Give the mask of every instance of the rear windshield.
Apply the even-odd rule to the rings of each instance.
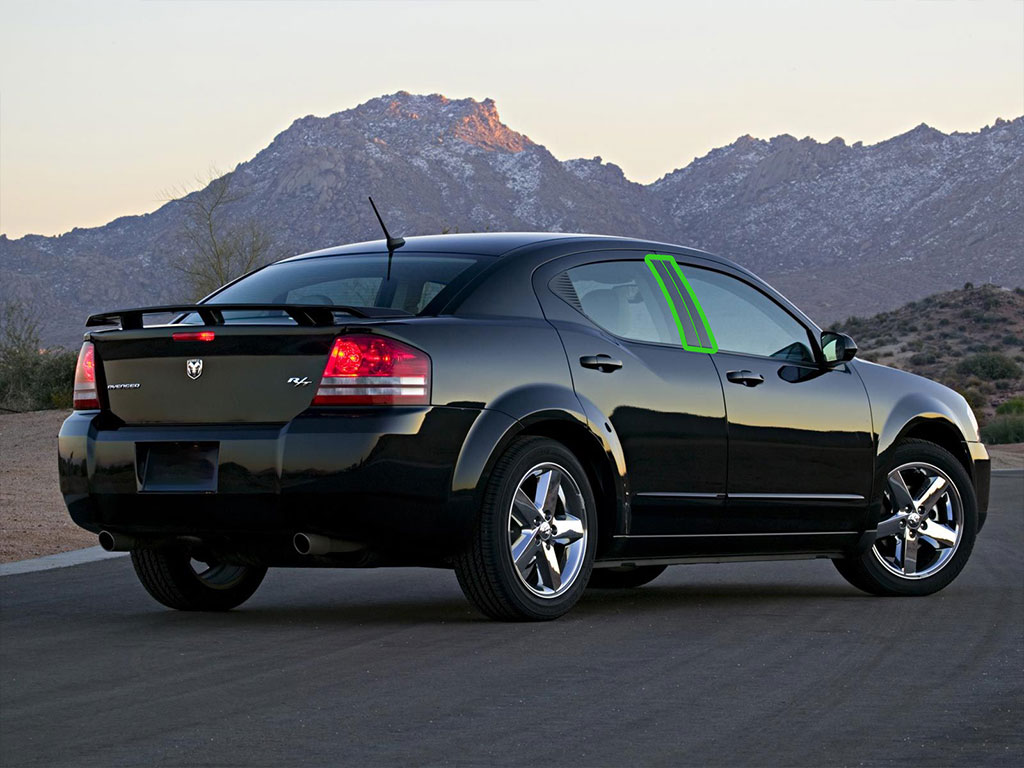
[[[388,255],[359,255],[313,258],[274,264],[245,277],[216,294],[205,303],[301,304],[391,308],[414,314],[431,314],[491,261],[491,257],[466,255],[395,253],[388,278]],[[242,312],[225,312],[233,319],[241,319]]]

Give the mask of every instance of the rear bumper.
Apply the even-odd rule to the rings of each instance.
[[[61,490],[73,521],[94,533],[104,529],[145,538],[192,536],[239,546],[275,562],[292,559],[291,536],[300,531],[365,542],[377,550],[428,551],[432,557],[456,550],[472,529],[476,488],[453,489],[453,478],[469,432],[483,410],[446,407],[390,407],[337,410],[311,409],[285,425],[159,426],[126,426],[98,412],[76,412],[65,421],[59,435],[59,466]],[[143,489],[139,445],[166,442],[215,444],[219,450],[215,492],[151,492]]]

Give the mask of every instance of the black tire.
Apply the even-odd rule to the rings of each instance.
[[[238,606],[251,597],[264,579],[267,569],[259,567],[211,564],[201,565],[199,573],[193,566],[191,555],[186,548],[177,545],[159,548],[134,549],[131,553],[132,562],[138,579],[153,598],[169,608],[186,611],[226,611]]]
[[[878,485],[884,490],[889,473],[898,467],[915,462],[926,462],[942,470],[950,479],[958,492],[962,507],[962,528],[955,552],[941,568],[931,575],[913,579],[895,574],[883,566],[873,546],[858,557],[837,559],[833,561],[840,574],[852,585],[871,594],[881,596],[920,596],[932,594],[944,588],[956,578],[965,566],[973,548],[978,528],[977,502],[973,485],[965,469],[953,455],[938,445],[923,440],[907,439],[899,443],[892,452],[891,457],[880,473]],[[883,517],[890,512],[884,511]]]
[[[654,566],[627,566],[612,568],[598,568],[593,571],[589,581],[588,588],[605,589],[626,589],[637,588],[651,582],[663,573],[667,566],[662,565]]]
[[[591,574],[597,539],[597,520],[595,500],[585,470],[573,454],[562,444],[543,437],[524,437],[516,440],[498,460],[487,486],[477,522],[469,544],[455,559],[454,566],[459,583],[469,601],[488,617],[508,621],[538,621],[555,619],[570,610],[583,594]],[[509,518],[514,496],[521,482],[525,481],[531,469],[547,463],[555,464],[567,473],[579,490],[586,536],[578,571],[562,593],[551,597],[541,597],[531,591],[519,575],[510,552]]]

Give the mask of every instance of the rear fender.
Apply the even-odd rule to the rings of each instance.
[[[587,413],[597,412],[592,403],[585,411],[575,393],[571,389],[550,385],[531,385],[511,390],[483,410],[468,434],[457,462],[453,478],[452,498],[470,496],[477,510],[496,463],[515,438],[526,435],[543,435],[559,441],[571,448],[590,473],[596,496],[615,499],[604,520],[614,519],[612,526],[603,526],[602,538],[624,530],[628,511],[627,488],[622,448],[608,420],[598,423],[588,417]]]

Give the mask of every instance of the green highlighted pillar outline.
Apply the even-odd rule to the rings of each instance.
[[[661,288],[678,328],[682,345],[687,351],[714,353],[718,351],[718,346],[699,301],[676,260],[670,255],[647,254],[645,261]]]

